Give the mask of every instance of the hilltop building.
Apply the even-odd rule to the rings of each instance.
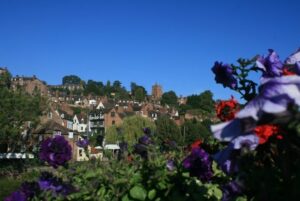
[[[152,96],[153,100],[156,100],[157,101],[161,99],[163,93],[162,88],[162,86],[156,83],[156,84],[152,86]]]
[[[8,69],[5,67],[0,67],[0,75],[8,72]]]
[[[34,74],[32,77],[28,77],[22,76],[21,77],[17,75],[17,76],[12,78],[12,81],[11,86],[13,90],[18,90],[16,89],[20,88],[24,90],[28,93],[32,95],[35,93],[33,92],[39,92],[41,95],[46,96],[48,95],[48,88],[46,82],[39,80]]]

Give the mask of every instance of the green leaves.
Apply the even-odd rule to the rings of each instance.
[[[139,186],[134,186],[130,191],[130,196],[135,199],[138,200],[143,201],[145,200],[147,196],[147,192],[143,187]]]
[[[148,196],[149,200],[153,200],[155,198],[156,194],[157,193],[155,189],[153,189],[148,192]]]

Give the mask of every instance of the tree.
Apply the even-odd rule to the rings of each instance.
[[[0,129],[0,144],[10,147],[12,152],[19,148],[21,144],[25,144],[24,140],[27,140],[22,138],[21,133],[25,129],[23,129],[26,122],[30,122],[31,129],[35,127],[39,122],[39,118],[42,114],[42,111],[46,111],[46,100],[42,97],[38,95],[32,96],[23,92],[24,91],[19,90],[15,92],[11,91],[6,88],[1,87],[0,90]]]
[[[82,81],[78,76],[74,75],[67,75],[69,76],[64,76],[62,80],[63,85],[70,84],[82,84]]]
[[[146,97],[146,95],[145,91],[142,87],[138,87],[138,89],[137,87],[134,93],[135,100],[136,100],[140,102],[144,101]]]
[[[105,142],[108,144],[114,144],[118,142],[119,141],[120,141],[119,133],[118,132],[118,128],[114,125],[110,127],[106,130],[105,138]]]
[[[213,95],[211,91],[207,90],[201,93],[202,94],[189,96],[187,98],[187,102],[186,104],[190,106],[193,109],[200,109],[205,112],[210,113],[214,112],[214,107],[215,103],[213,99]]]
[[[165,92],[162,96],[161,103],[163,105],[167,105],[175,107],[178,105],[178,98],[175,92],[173,91],[167,91],[169,92]]]
[[[142,86],[137,85],[136,83],[132,82],[131,85],[131,93],[135,100],[140,101],[138,102],[144,101],[147,95],[147,93],[146,89]]]
[[[211,134],[207,127],[200,122],[195,119],[191,120],[187,120],[181,127],[181,129],[184,139],[184,144],[187,145],[193,143],[195,140],[200,139],[203,141],[209,139],[211,135]]]
[[[12,76],[10,72],[8,71],[4,71],[0,76],[0,87],[3,87],[10,88],[11,82],[11,78]]]
[[[152,130],[155,130],[155,124],[148,119],[140,116],[134,115],[136,116],[125,117],[123,123],[120,128],[121,129],[122,137],[125,139],[121,139],[127,142],[131,145],[137,142],[138,138],[142,136],[143,134],[143,128],[148,127]]]
[[[84,94],[87,95],[89,94],[102,96],[103,94],[104,96],[104,86],[102,82],[97,82],[92,80],[88,80],[88,81],[85,87]]]
[[[168,117],[170,116],[164,115],[160,117],[159,117],[156,122],[156,134],[160,142],[163,142],[167,140],[171,140],[176,142],[178,144],[182,144],[182,136],[179,128],[173,120]]]

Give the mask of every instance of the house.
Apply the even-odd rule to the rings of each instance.
[[[35,75],[31,77],[27,77],[21,76],[22,77],[17,76],[12,78],[11,86],[13,90],[18,90],[16,89],[20,88],[26,91],[27,93],[32,95],[37,92],[41,94],[40,95],[44,96],[48,96],[48,88],[46,84],[46,82],[39,80]]]
[[[78,132],[81,133],[85,133],[87,130],[87,126],[86,122],[85,124],[86,120],[83,116],[79,115],[75,115],[73,118],[73,130]]]
[[[97,102],[95,99],[91,99],[90,101],[89,99],[89,106],[96,106]]]
[[[96,108],[89,113],[89,118],[88,129],[91,133],[104,136],[105,129],[104,120],[105,122],[104,108],[105,108],[101,101]]]
[[[123,120],[121,119],[123,119],[120,114],[121,113],[118,113],[116,108],[112,108],[108,110],[107,109],[104,116],[105,120],[104,122],[105,124],[105,128],[107,128],[113,125],[119,126],[118,125],[122,124]]]
[[[72,148],[72,160],[77,160],[78,150],[78,145],[77,147],[76,143],[78,140],[78,132],[70,130],[56,122],[52,120],[49,120],[44,123],[40,124],[32,133],[32,138],[33,144],[37,145],[39,144],[45,139],[49,137],[52,137],[56,135],[60,135],[64,137],[68,142]]]

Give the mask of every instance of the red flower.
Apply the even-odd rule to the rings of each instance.
[[[192,149],[199,148],[202,143],[203,142],[199,139],[195,140],[190,146],[191,151]]]
[[[237,99],[236,101],[233,96],[230,100],[222,101],[221,101],[216,105],[216,109],[217,117],[222,121],[228,121],[235,118],[235,115],[238,110],[239,110],[238,105]]]
[[[254,130],[255,134],[259,137],[259,144],[264,144],[269,138],[270,137],[273,135],[277,135],[279,132],[279,127],[274,125],[260,125],[262,126],[257,126]],[[282,136],[280,135],[276,136],[280,138],[277,139],[282,139]]]
[[[291,71],[287,68],[283,68],[283,75],[285,76],[296,75],[296,73]]]

